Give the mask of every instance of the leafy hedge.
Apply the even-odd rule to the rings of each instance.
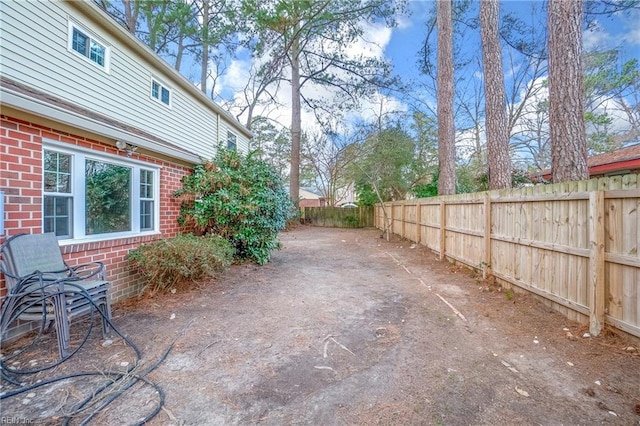
[[[285,228],[287,221],[293,216],[294,207],[278,173],[268,164],[250,155],[244,156],[233,150],[219,149],[215,158],[210,162],[196,167],[193,174],[182,178],[183,188],[175,192],[174,196],[182,198],[181,211],[178,221],[181,225],[190,228],[197,234],[211,234],[218,235],[230,241],[236,250],[236,257],[240,259],[251,259],[260,264],[268,262],[272,251],[279,248],[278,232]]]
[[[133,266],[145,279],[147,283],[143,291],[159,292],[169,290],[184,282],[200,280],[226,268],[233,262],[234,248],[228,241],[220,237],[214,236],[200,237],[188,234],[168,239],[159,240],[139,247],[130,251],[129,258]]]

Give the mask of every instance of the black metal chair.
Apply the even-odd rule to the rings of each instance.
[[[4,274],[8,292],[2,304],[1,331],[4,338],[8,328],[18,320],[41,321],[43,330],[55,323],[60,359],[68,357],[70,345],[70,322],[78,317],[96,313],[97,308],[102,319],[102,330],[105,338],[109,335],[110,329],[111,309],[109,291],[110,284],[105,279],[105,268],[102,263],[96,262],[70,267],[64,261],[56,236],[52,233],[42,234],[22,234],[9,237],[0,248],[1,255],[0,270]]]

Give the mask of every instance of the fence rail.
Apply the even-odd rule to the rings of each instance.
[[[344,228],[353,228],[374,227],[374,207],[365,207],[348,208],[332,207],[301,207],[301,218],[304,223],[320,226]]]
[[[492,192],[399,201],[375,206],[375,226],[426,246],[439,253],[441,259],[450,258],[480,270],[485,277],[494,277],[503,284],[517,286],[544,298],[548,303],[571,319],[589,324],[591,334],[598,335],[605,322],[640,338],[640,188],[640,175],[632,175]]]

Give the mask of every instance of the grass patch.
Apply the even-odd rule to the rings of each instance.
[[[514,291],[511,289],[506,289],[505,291],[505,295],[507,299],[507,300],[511,301],[514,297]]]

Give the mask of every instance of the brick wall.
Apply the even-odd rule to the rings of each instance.
[[[321,198],[317,199],[301,199],[299,202],[299,206],[300,208],[307,207],[322,207],[326,206],[326,203],[324,198]]]
[[[19,120],[13,120],[5,116],[1,116],[0,131],[0,190],[5,191],[5,233],[10,235],[12,230],[18,230],[31,233],[41,232],[42,216],[42,129]]]
[[[118,155],[115,146],[7,116],[2,114],[0,126],[0,191],[5,191],[5,237],[21,233],[42,233],[42,139],[44,138]],[[130,249],[158,238],[175,236],[180,230],[177,220],[181,203],[172,196],[173,191],[181,187],[180,179],[191,171],[188,167],[164,161],[135,153],[132,158],[162,166],[160,177],[160,226],[161,236],[148,236],[121,238],[103,241],[65,245],[62,249],[65,260],[72,266],[90,261],[99,261],[105,264],[109,280],[112,284],[112,300],[116,301],[138,295],[142,282],[140,277],[130,271],[128,266],[127,255]],[[0,276],[0,295],[6,294],[4,278]],[[2,235],[0,243],[5,241]]]

